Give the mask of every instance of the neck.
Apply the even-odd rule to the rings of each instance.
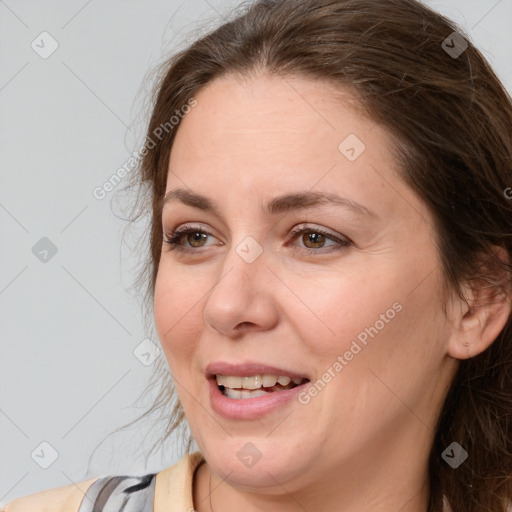
[[[310,474],[304,479],[308,482],[280,482],[275,480],[275,487],[253,491],[230,484],[230,475],[216,475],[205,462],[196,471],[193,488],[194,509],[198,512],[254,512],[268,509],[283,512],[296,512],[300,510],[327,512],[334,510],[341,512],[388,512],[392,510],[403,512],[428,512],[430,492],[427,468],[428,453],[420,449],[410,451],[413,457],[408,457],[390,459],[391,446],[387,445],[376,452],[368,451],[355,462],[331,472],[332,478],[324,477],[313,481]],[[420,458],[424,464],[407,464],[407,460],[414,461],[414,455]]]

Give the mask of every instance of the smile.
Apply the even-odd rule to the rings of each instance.
[[[239,399],[254,398],[266,395],[270,393],[280,392],[291,389],[308,381],[306,378],[292,378],[288,376],[279,376],[266,374],[266,375],[241,376],[219,375],[215,376],[219,389],[223,395],[231,399]]]

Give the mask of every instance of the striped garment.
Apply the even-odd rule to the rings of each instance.
[[[83,498],[80,506],[77,512],[153,512],[153,507],[154,501],[156,474],[149,474],[141,476],[108,476],[102,477],[95,481],[87,490]]]

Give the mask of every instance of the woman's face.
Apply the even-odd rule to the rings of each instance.
[[[157,331],[193,436],[213,472],[230,484],[249,489],[293,490],[335,479],[346,469],[366,476],[385,471],[390,480],[402,470],[410,477],[421,475],[429,454],[436,417],[455,366],[446,349],[451,330],[441,311],[441,269],[434,238],[433,219],[420,198],[399,179],[387,132],[352,108],[329,83],[262,75],[245,82],[229,77],[212,83],[196,96],[197,104],[182,120],[171,153],[166,193],[180,189],[164,206],[162,216],[164,236],[188,223],[191,233],[179,236],[175,250],[163,243],[154,299]],[[308,381],[291,389],[284,384],[292,377]],[[220,392],[214,375],[220,375],[229,397]],[[333,197],[317,202],[322,193]],[[259,390],[239,391],[245,385]]]

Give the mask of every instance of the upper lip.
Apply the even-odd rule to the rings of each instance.
[[[208,364],[205,371],[208,377],[213,378],[216,374],[231,376],[243,376],[265,375],[288,376],[293,379],[296,378],[303,378],[310,380],[306,374],[257,362],[233,363],[218,361]]]

